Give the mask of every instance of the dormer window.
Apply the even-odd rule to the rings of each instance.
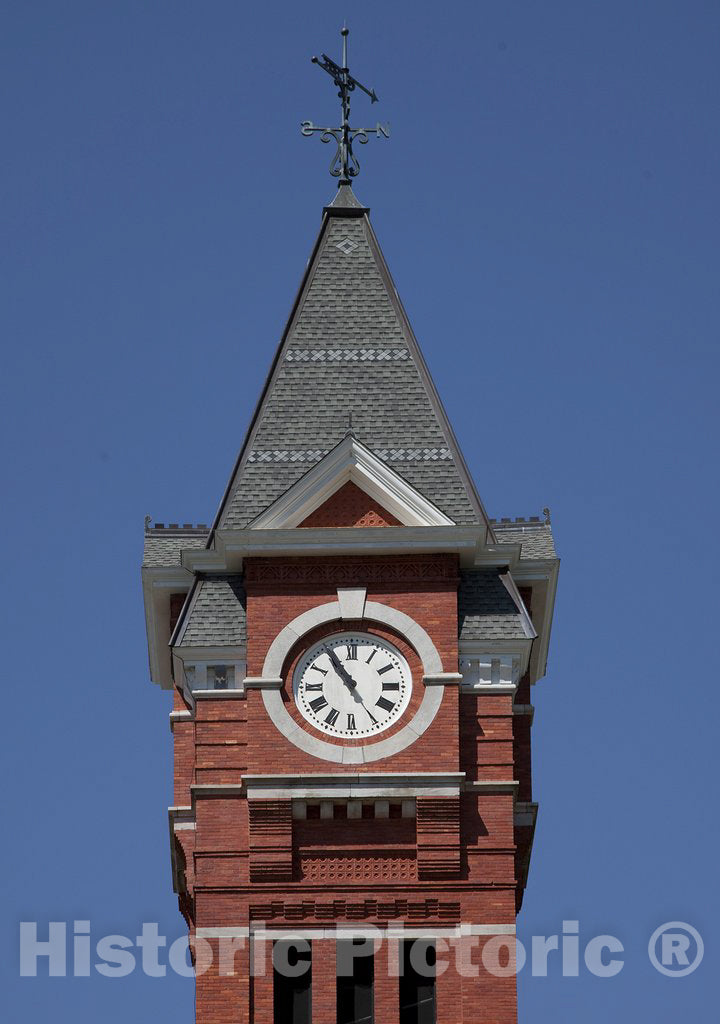
[[[221,664],[208,666],[206,675],[207,687],[209,689],[224,690],[230,688],[234,688],[234,666]]]
[[[241,689],[245,673],[245,662],[224,663],[220,662],[195,662],[184,665],[185,675],[189,689],[194,692],[205,691],[219,691]]]

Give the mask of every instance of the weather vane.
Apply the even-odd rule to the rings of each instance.
[[[348,64],[348,39],[349,29],[344,26],[341,32],[343,40],[342,66],[338,65],[324,53],[319,57],[312,57],[312,61],[329,74],[337,87],[342,109],[342,125],[337,128],[317,126],[310,120],[301,122],[301,131],[304,136],[310,136],[319,132],[323,143],[328,143],[333,139],[338,146],[330,166],[330,174],[339,178],[338,186],[347,185],[360,172],[360,164],[353,151],[353,141],[367,144],[369,135],[388,138],[390,134],[389,127],[378,122],[374,129],[352,129],[349,124],[350,112],[350,94],[355,88],[359,88],[369,96],[373,104],[379,100],[374,90],[366,87],[350,75]]]

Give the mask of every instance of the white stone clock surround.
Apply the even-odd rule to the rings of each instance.
[[[280,733],[301,750],[323,760],[344,764],[357,764],[375,761],[392,755],[408,747],[425,732],[435,717],[442,701],[444,685],[460,683],[460,673],[444,673],[440,655],[427,632],[410,616],[390,606],[366,600],[366,588],[337,588],[338,599],[309,610],[296,617],[281,630],[269,648],[264,663],[261,677],[246,677],[245,688],[260,688],[267,713]],[[425,691],[419,708],[411,720],[399,731],[386,739],[359,746],[343,746],[322,740],[307,733],[288,713],[279,691],[283,684],[281,674],[284,663],[293,646],[305,635],[320,625],[340,620],[363,620],[375,621],[390,627],[402,635],[416,651],[423,665]]]

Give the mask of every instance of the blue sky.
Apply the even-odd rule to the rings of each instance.
[[[714,1020],[717,941],[714,689],[717,591],[717,479],[719,80],[720,7],[714,2],[559,2],[337,3],[41,2],[4,2],[0,38],[2,415],[4,434],[4,843],[4,1000],[11,1020],[193,1020],[192,983],[177,977],[18,979],[18,921],[91,920],[93,933],[136,935],[145,920],[175,938],[183,933],[170,883],[166,812],[172,794],[168,696],[149,684],[139,576],[143,515],[166,521],[211,520],[248,422],[334,183],[327,173],[328,148],[299,134],[299,121],[335,118],[334,91],[308,58],[321,50],[338,55],[341,18],[350,18],[352,70],[379,92],[379,107],[355,100],[356,119],[389,120],[393,138],[369,143],[357,183],[489,514],[534,515],[549,504],[563,562],[548,677],[535,687],[534,778],[541,811],[519,937],[559,933],[564,919],[579,920],[582,939],[607,931],[624,941],[626,967],[613,979],[547,977],[520,977],[521,1021]],[[645,947],[653,929],[672,919],[691,923],[705,938],[705,963],[687,979],[666,979],[651,968]]]

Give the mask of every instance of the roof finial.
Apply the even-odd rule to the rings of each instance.
[[[323,53],[320,58],[313,56],[311,61],[317,64],[331,76],[339,90],[338,95],[341,100],[342,124],[337,128],[317,126],[308,120],[301,123],[301,131],[303,135],[310,136],[317,132],[321,132],[321,141],[327,143],[334,139],[337,144],[337,150],[331,162],[330,174],[339,178],[338,186],[349,185],[351,181],[360,171],[359,161],[353,152],[353,140],[366,145],[369,135],[373,134],[378,138],[382,137],[389,138],[389,126],[377,122],[376,127],[371,129],[351,129],[349,124],[350,110],[350,93],[357,87],[367,94],[374,104],[378,98],[373,88],[369,89],[350,75],[348,65],[348,41],[349,29],[344,25],[341,31],[342,41],[342,68]]]

